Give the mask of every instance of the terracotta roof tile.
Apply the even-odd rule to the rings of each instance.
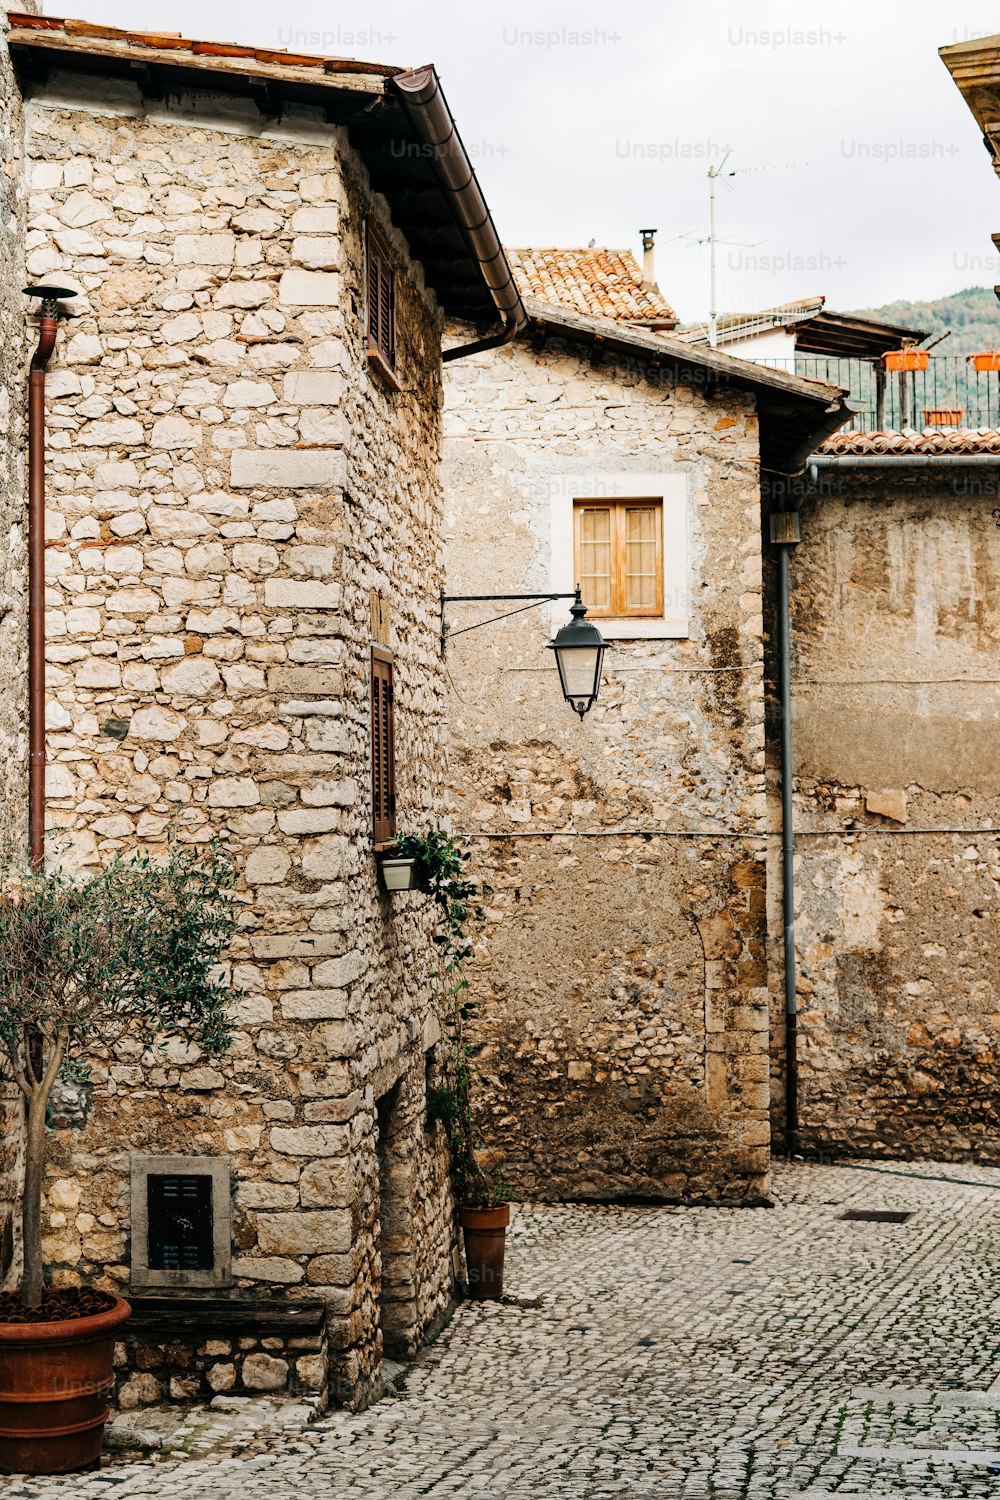
[[[333,58],[289,52],[272,48],[258,48],[184,38],[170,33],[130,31],[103,26],[71,18],[66,19],[9,11],[6,16],[13,31],[32,30],[59,33],[69,41],[102,41],[128,49],[132,47],[155,48],[218,58],[222,67],[229,61],[250,60],[259,64],[288,68],[323,68],[330,73],[360,73],[391,77],[404,70],[380,64],[362,62],[352,58]]]
[[[986,454],[1000,454],[1000,430],[951,429],[947,430],[926,429],[921,432],[913,430],[902,432],[875,432],[841,431],[834,434],[816,450],[820,453],[838,455],[885,455]]]
[[[677,317],[656,286],[643,286],[641,269],[631,251],[597,247],[575,248],[529,248],[513,249],[504,247],[521,295],[530,296],[547,303],[572,309],[584,315],[609,318],[633,324],[668,329],[676,327]]]

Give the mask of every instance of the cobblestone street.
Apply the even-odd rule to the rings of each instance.
[[[774,1210],[537,1206],[516,1211],[509,1252],[509,1305],[463,1306],[438,1340],[411,1368],[400,1389],[359,1415],[335,1412],[310,1427],[250,1441],[231,1401],[221,1407],[214,1447],[192,1460],[108,1464],[99,1474],[42,1482],[6,1481],[4,1500],[26,1497],[169,1496],[291,1500],[306,1496],[413,1497],[625,1497],[811,1497],[852,1494],[935,1497],[994,1496],[1000,1493],[1000,1330],[995,1319],[1000,1280],[1000,1170],[960,1166],[778,1167]],[[905,1223],[845,1222],[844,1212],[861,1209],[912,1212]]]

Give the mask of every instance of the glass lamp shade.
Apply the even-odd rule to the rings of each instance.
[[[604,654],[606,644],[597,627],[586,619],[586,609],[578,589],[571,611],[571,621],[560,629],[550,647],[555,653],[564,698],[582,719],[598,696]]]

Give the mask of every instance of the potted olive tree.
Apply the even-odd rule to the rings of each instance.
[[[171,841],[164,855],[117,856],[90,880],[78,880],[58,869],[0,872],[0,1075],[13,1082],[24,1099],[25,1120],[22,1237],[23,1272],[19,1291],[0,1294],[0,1470],[33,1474],[65,1472],[92,1464],[99,1456],[113,1375],[114,1334],[131,1313],[125,1300],[96,1288],[46,1286],[43,1272],[41,1219],[46,1148],[46,1111],[57,1078],[66,1067],[129,1036],[148,1046],[177,1035],[214,1054],[225,1050],[230,1038],[228,992],[215,969],[234,932],[233,868],[217,846],[195,853]]]
[[[441,930],[437,939],[442,954],[441,971],[447,999],[445,1022],[448,1041],[439,1085],[430,1092],[429,1105],[432,1116],[442,1122],[448,1134],[453,1181],[464,1240],[470,1297],[477,1300],[500,1299],[503,1289],[505,1237],[510,1218],[508,1193],[494,1152],[487,1149],[474,1121],[473,1082],[470,1060],[473,1050],[465,1036],[469,1007],[464,965],[474,946],[470,928],[482,915],[480,887],[467,876],[467,856],[449,836],[439,830],[425,835],[405,835],[396,840],[399,857],[415,860],[417,886],[434,897],[441,911]]]

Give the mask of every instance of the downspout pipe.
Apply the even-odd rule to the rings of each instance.
[[[57,287],[42,286],[25,288],[25,295],[40,300],[39,340],[30,363],[28,382],[28,672],[29,768],[29,855],[32,868],[41,868],[44,858],[45,777],[46,756],[45,725],[45,381],[47,365],[57,340],[59,300],[77,295],[74,291]]]
[[[528,316],[481,189],[442,90],[435,68],[430,65],[394,76],[391,82],[413,130],[426,151],[435,177],[450,206],[454,218],[483,277],[503,325],[499,333],[490,338],[444,351],[443,359],[449,361],[509,342],[528,325]]]
[[[778,628],[781,802],[782,816],[782,899],[785,1019],[785,1150],[789,1157],[797,1156],[800,1144],[798,1090],[797,1007],[797,965],[795,939],[795,843],[793,789],[793,757],[791,687],[791,635],[789,569],[789,551],[801,539],[798,510],[775,512],[770,519],[770,538],[777,548],[778,584]]]

